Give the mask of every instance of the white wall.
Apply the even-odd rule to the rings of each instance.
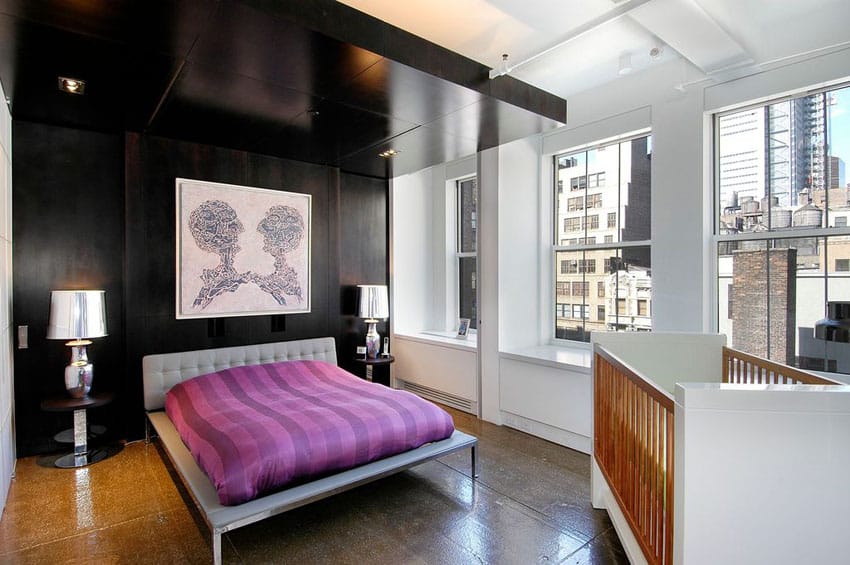
[[[13,364],[12,295],[12,214],[11,115],[5,103],[0,110],[0,514],[4,508],[8,491],[15,466],[15,439],[13,433]],[[5,101],[5,96],[0,85],[0,100]]]
[[[542,260],[538,250],[548,246],[547,232],[540,221],[540,138],[527,138],[499,147],[498,190],[498,271],[499,345],[501,350],[534,346],[549,340],[543,336],[543,327],[540,322],[541,314],[549,309],[543,306],[542,297],[548,298],[552,291],[548,276],[543,280],[540,266],[548,261],[548,253]]]
[[[675,490],[674,563],[692,565],[723,563],[778,564],[846,562],[850,549],[847,527],[850,513],[850,489],[846,488],[850,461],[850,387],[770,385],[763,387],[748,385],[709,385],[685,384],[676,387]]]

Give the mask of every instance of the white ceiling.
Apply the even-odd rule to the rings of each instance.
[[[402,0],[339,0],[348,5],[498,70],[504,53],[509,54],[508,65],[511,76],[563,97],[616,80],[621,57],[628,54],[634,73],[679,58],[689,78],[719,80],[726,76],[752,73],[794,57],[850,45],[850,0]],[[661,55],[653,59],[648,53],[654,47],[662,47]]]

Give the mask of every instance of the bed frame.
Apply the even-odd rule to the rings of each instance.
[[[471,477],[477,479],[477,438],[456,430],[448,439],[423,445],[416,449],[373,462],[234,506],[221,505],[214,487],[206,475],[198,466],[164,411],[165,394],[173,385],[192,377],[232,367],[302,359],[318,359],[337,364],[334,338],[328,337],[304,340],[153,355],[144,356],[143,364],[144,402],[147,413],[146,428],[146,441],[150,441],[150,423],[158,435],[166,453],[177,471],[210,529],[212,538],[213,563],[221,564],[221,534],[235,529],[353,488],[453,452],[469,448],[471,453]]]

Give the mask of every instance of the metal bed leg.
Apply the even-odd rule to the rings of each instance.
[[[213,557],[213,561],[214,565],[222,565],[221,540],[221,533],[213,530],[212,535]]]
[[[479,475],[477,471],[477,460],[478,456],[477,449],[477,444],[473,444],[471,447],[471,473],[473,479],[477,479]]]

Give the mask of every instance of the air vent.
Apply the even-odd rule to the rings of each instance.
[[[475,404],[473,401],[434,389],[417,384],[399,380],[398,383],[403,389],[429,400],[439,403],[470,413],[475,414]]]

